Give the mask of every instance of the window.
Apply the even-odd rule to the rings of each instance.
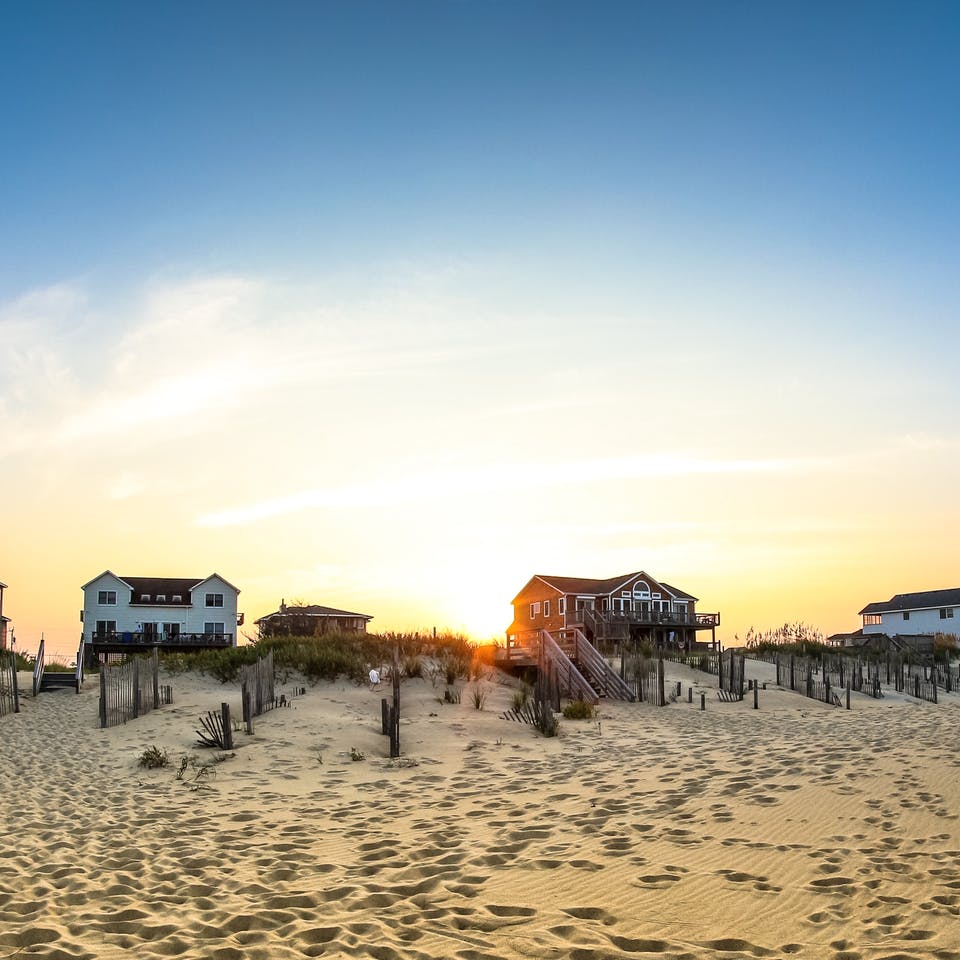
[[[910,618],[910,612],[906,610],[903,614],[903,620],[907,622]]]
[[[179,637],[180,629],[180,623],[163,623],[163,629],[164,637],[167,639],[175,639]]]
[[[941,608],[939,612],[939,616],[941,620],[946,619],[952,619],[954,614],[953,608]]]
[[[863,617],[863,622],[864,626],[871,625],[880,625],[882,622],[882,617],[878,614],[865,614]]]
[[[558,599],[558,613],[561,615],[565,615],[566,601],[566,597],[562,597]]]
[[[205,596],[205,605],[208,607],[223,607],[223,603],[224,595],[221,593],[207,593]]]
[[[549,617],[551,609],[551,601],[546,599],[543,603],[543,611],[544,617]]]
[[[140,597],[140,601],[143,602],[149,602],[151,598],[149,594],[141,594]]]
[[[540,612],[540,602],[530,603],[530,619],[535,619]]]
[[[101,638],[106,639],[111,635],[116,634],[116,620],[98,620],[96,623],[96,636]]]
[[[210,635],[224,635],[224,622],[205,622],[204,629],[204,633]]]
[[[98,604],[105,605],[117,605],[117,592],[113,590],[102,590],[98,592]]]
[[[166,602],[166,598],[167,599],[165,594],[158,594],[155,598],[157,602]]]
[[[622,591],[621,592],[621,596],[624,597],[630,597],[632,593],[628,590],[624,590]]]
[[[174,594],[172,597],[172,602],[175,603],[181,603],[182,601],[182,595],[178,594]]]

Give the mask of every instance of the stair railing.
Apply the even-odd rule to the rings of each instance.
[[[610,666],[605,659],[589,641],[582,631],[575,629],[574,633],[575,641],[576,659],[586,669],[588,676],[598,684],[607,697],[614,699],[632,701],[636,699],[635,695],[628,685]]]
[[[540,635],[541,649],[545,658],[566,674],[568,691],[569,695],[573,698],[595,703],[597,699],[596,692],[590,684],[560,647],[548,630],[541,630]]]
[[[42,682],[44,670],[45,642],[42,634],[34,666],[33,681],[33,694],[36,698],[40,690]]]
[[[81,637],[76,658],[76,671],[75,675],[76,691],[79,695],[84,679],[84,643]]]

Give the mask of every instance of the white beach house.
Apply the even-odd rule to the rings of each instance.
[[[120,577],[108,569],[83,585],[84,600],[81,614],[83,643],[88,657],[114,652],[127,652],[139,648],[199,649],[213,647],[235,646],[237,642],[236,628],[243,622],[243,615],[237,612],[239,589],[216,573],[200,578]]]

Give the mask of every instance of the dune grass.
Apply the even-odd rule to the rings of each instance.
[[[343,676],[358,683],[365,680],[371,667],[379,668],[393,662],[394,654],[398,653],[402,676],[424,676],[422,658],[428,657],[443,663],[444,673],[453,679],[469,675],[476,658],[473,646],[467,638],[457,634],[432,635],[387,633],[378,634],[327,633],[315,636],[279,636],[264,638],[248,645],[186,654],[168,654],[163,657],[164,666],[172,672],[195,671],[207,674],[225,683],[237,681],[240,668],[273,651],[275,669],[298,672],[310,681],[333,680]]]

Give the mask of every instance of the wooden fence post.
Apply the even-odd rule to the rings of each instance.
[[[12,683],[12,689],[14,705],[14,713],[20,713],[18,686],[18,682],[16,656],[15,652],[11,651]]]
[[[140,714],[140,697],[139,674],[139,658],[134,658],[133,663],[133,689],[132,718],[138,718]]]
[[[851,709],[851,683],[848,679],[846,686],[846,709],[849,710]]]
[[[662,655],[657,662],[657,684],[658,706],[664,706],[666,702],[664,683],[665,678],[664,663]]]
[[[254,734],[253,713],[250,690],[245,684],[242,691],[243,705],[243,709],[245,716],[245,728],[248,735]]]
[[[703,711],[705,710],[705,693],[701,691],[700,700],[700,710]]]
[[[106,682],[106,664],[101,664],[99,673],[100,689],[99,716],[101,728],[105,728],[107,724],[107,704],[106,699],[107,695]]]
[[[759,709],[758,694],[758,685],[755,680],[753,683],[753,698],[754,702],[753,705],[754,709]]]
[[[224,750],[234,750],[232,725],[230,715],[230,708],[228,703],[222,701],[221,706],[221,712],[223,728]]]
[[[159,676],[159,655],[158,648],[154,646],[152,660],[153,688],[153,708],[158,709],[160,705]]]
[[[390,731],[390,709],[388,699],[384,697],[381,701],[381,709],[382,731],[382,735],[389,735]]]

